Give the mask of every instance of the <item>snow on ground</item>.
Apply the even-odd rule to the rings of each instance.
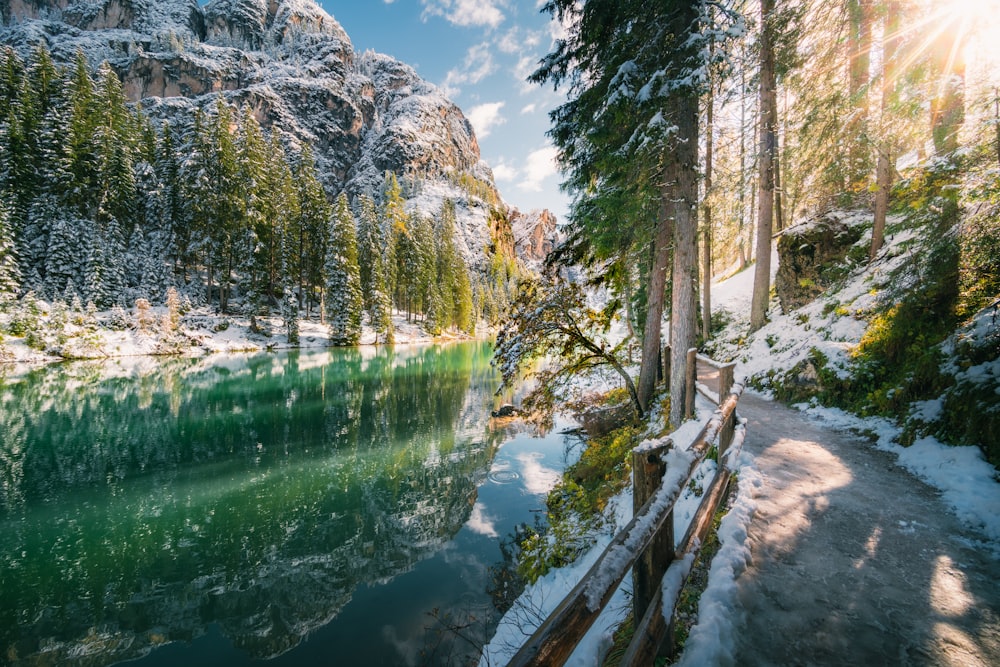
[[[53,307],[39,300],[39,329],[47,344],[43,350],[30,346],[28,336],[0,335],[0,371],[7,377],[16,377],[42,364],[64,361],[67,357],[96,359],[146,357],[169,355],[212,358],[216,364],[226,355],[298,348],[322,348],[330,346],[328,327],[317,319],[299,319],[300,344],[289,344],[281,317],[262,317],[257,319],[257,325],[264,333],[252,333],[249,318],[235,315],[221,316],[204,307],[194,309],[181,317],[179,329],[175,334],[165,334],[161,322],[167,311],[165,307],[150,308],[153,323],[141,329],[136,322],[135,309],[124,312],[129,324],[119,329],[106,328],[113,316],[108,311],[94,315],[102,324],[101,328],[68,322],[60,327],[53,324]],[[405,312],[395,311],[393,317],[395,346],[471,339],[465,335],[448,333],[438,336],[430,336],[419,321],[407,321]],[[375,332],[365,324],[360,342],[362,346],[376,345]],[[0,330],[4,329],[12,317],[10,313],[0,313]],[[61,348],[63,355],[55,354],[55,347]]]
[[[727,311],[733,316],[716,354],[717,358],[732,358],[737,361],[736,378],[762,376],[772,369],[787,371],[808,358],[814,348],[824,353],[844,373],[851,349],[858,344],[867,327],[866,317],[876,305],[888,277],[896,268],[912,259],[912,253],[920,250],[910,247],[915,231],[907,230],[889,238],[878,262],[855,270],[841,287],[788,314],[782,314],[777,303],[770,304],[771,321],[755,335],[743,336],[749,327],[749,306],[753,283],[753,266],[713,286],[713,308]],[[1000,486],[995,468],[987,462],[977,447],[950,447],[928,436],[905,448],[897,444],[901,429],[883,418],[863,418],[813,404],[802,404],[797,407],[835,427],[876,434],[878,447],[896,454],[900,465],[941,491],[944,499],[962,521],[993,541],[1000,542]],[[982,340],[995,333],[992,309],[984,309],[957,337],[963,340]],[[958,378],[979,374],[1000,374],[1000,363],[994,361],[964,370],[951,369]],[[913,413],[929,419],[942,408],[939,400],[914,405]],[[778,258],[776,250],[772,256],[772,272],[777,270]],[[864,235],[858,243],[869,244],[870,236]]]
[[[699,600],[697,624],[691,629],[678,665],[696,667],[706,665],[732,664],[738,619],[734,612],[737,591],[736,578],[743,572],[751,558],[747,542],[749,525],[756,509],[754,498],[755,492],[762,484],[762,479],[755,467],[751,455],[742,451],[734,465],[738,472],[738,484],[734,501],[716,532],[721,546],[712,561],[707,585]]]
[[[815,347],[843,371],[850,351],[860,340],[867,326],[865,318],[874,308],[891,271],[912,259],[909,246],[915,232],[907,231],[891,237],[877,264],[857,269],[842,288],[784,316],[776,302],[770,305],[771,320],[759,333],[747,337],[754,266],[712,285],[713,308],[727,311],[732,319],[723,336],[727,339],[715,351],[716,358],[737,360],[736,378],[760,376],[775,368],[786,371],[808,358]],[[951,447],[927,436],[906,448],[896,443],[902,430],[883,418],[861,418],[836,409],[804,404],[796,406],[832,427],[874,434],[877,448],[896,454],[898,464],[942,492],[942,498],[960,521],[984,535],[984,547],[1000,554],[1000,486],[996,469],[986,461],[978,447]],[[718,532],[723,547],[712,562],[708,585],[699,602],[699,621],[691,631],[679,665],[731,664],[734,628],[739,621],[734,607],[736,580],[750,556],[746,546],[746,532],[754,510],[753,491],[762,481],[747,453],[740,456],[739,492],[734,505]],[[995,312],[985,308],[955,339],[974,343],[995,334]],[[962,377],[990,374],[1000,377],[1000,363],[991,362],[967,369],[951,369]],[[928,417],[941,408],[940,401],[929,401],[913,408]],[[775,250],[772,256],[772,281],[779,261]],[[867,235],[858,243],[869,243]]]
[[[716,340],[712,354],[716,359],[737,361],[736,377],[762,378],[770,371],[786,372],[818,352],[828,359],[830,367],[843,377],[846,373],[850,351],[861,339],[867,328],[867,317],[878,304],[882,291],[894,270],[913,259],[914,249],[911,242],[916,232],[909,230],[890,236],[878,262],[856,268],[841,287],[788,314],[782,314],[780,304],[773,299],[769,307],[769,322],[756,333],[748,336],[750,307],[755,266],[750,267],[712,286],[712,307],[715,312],[725,311],[730,322]],[[779,261],[776,244],[772,248],[771,271],[773,284]],[[859,224],[862,214],[843,214],[842,219],[849,224]],[[864,246],[870,243],[869,231],[857,243]]]

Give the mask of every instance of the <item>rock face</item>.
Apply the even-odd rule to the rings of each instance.
[[[263,128],[278,131],[290,145],[311,144],[327,193],[377,193],[385,171],[393,171],[405,181],[438,184],[442,187],[421,187],[422,197],[411,196],[410,208],[436,215],[445,196],[456,202],[461,234],[473,265],[483,258],[483,248],[495,243],[496,208],[506,220],[507,208],[497,193],[490,168],[481,159],[474,131],[460,109],[436,87],[421,79],[412,68],[388,56],[371,53],[357,54],[341,25],[311,0],[212,0],[201,8],[196,0],[0,0],[0,41],[13,46],[26,60],[38,44],[45,44],[57,63],[70,63],[80,49],[94,67],[107,60],[118,72],[127,95],[157,121],[191,115],[196,107],[210,107],[221,94],[232,104],[250,109]]]
[[[533,210],[523,214],[516,208],[510,212],[511,226],[513,231],[516,251],[526,262],[541,264],[549,253],[554,249],[560,240],[556,217],[549,210]]]
[[[862,232],[859,226],[848,222],[846,215],[836,212],[829,212],[817,218],[792,227],[785,231],[778,241],[779,265],[775,280],[775,287],[783,312],[787,313],[812,301],[824,292],[838,275],[842,275],[842,269],[849,250],[861,237]]]

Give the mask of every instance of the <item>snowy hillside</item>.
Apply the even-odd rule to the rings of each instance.
[[[391,171],[410,184],[430,184],[409,208],[437,214],[445,197],[455,201],[467,261],[473,266],[485,263],[484,248],[497,240],[489,222],[491,207],[507,211],[497,192],[490,169],[480,159],[479,146],[469,121],[440,89],[421,79],[410,66],[387,56],[371,53],[357,54],[341,25],[312,0],[214,0],[201,7],[193,0],[48,0],[33,2],[6,0],[0,3],[0,38],[27,60],[40,44],[49,50],[58,64],[70,65],[80,50],[93,69],[106,60],[121,78],[126,95],[156,121],[189,122],[196,108],[209,109],[220,95],[232,104],[249,109],[264,129],[278,132],[287,146],[311,145],[322,181],[330,197],[344,190],[351,196],[366,193],[378,196],[385,172]]]

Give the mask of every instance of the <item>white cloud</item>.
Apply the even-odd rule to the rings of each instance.
[[[496,70],[489,43],[481,43],[470,48],[461,67],[450,70],[447,74],[442,86],[447,96],[454,97],[460,92],[460,86],[467,84],[476,84]]]
[[[531,103],[526,105],[521,109],[520,114],[522,115],[526,115],[534,113],[537,109],[537,105],[535,103]]]
[[[515,26],[499,37],[496,41],[497,48],[502,52],[511,55],[517,54],[538,47],[541,42],[541,35],[539,32],[522,30],[522,28]]]
[[[538,59],[532,56],[524,56],[519,58],[513,70],[514,77],[519,83],[519,87],[521,94],[526,94],[537,89],[537,85],[528,81],[528,77],[537,69],[538,63]]]
[[[496,28],[505,20],[505,16],[499,8],[505,4],[504,0],[422,0],[424,7],[424,16],[440,16],[457,26],[466,27],[485,26],[491,28]]]
[[[519,172],[516,168],[501,162],[500,164],[492,168],[494,177],[497,181],[508,182],[513,182],[518,177]]]
[[[493,128],[506,122],[506,119],[499,113],[506,103],[502,102],[496,102],[494,103],[486,103],[478,105],[469,110],[466,115],[475,130],[477,137],[481,139],[489,135]]]
[[[557,150],[554,146],[548,145],[530,153],[527,158],[523,171],[524,178],[518,183],[518,187],[525,191],[537,192],[542,190],[541,182],[545,179],[558,173],[557,161]]]

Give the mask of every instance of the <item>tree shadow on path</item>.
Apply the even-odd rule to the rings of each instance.
[[[895,464],[893,455],[876,449],[857,436],[823,427],[802,413],[746,393],[737,410],[749,420],[744,448],[753,454],[764,481],[756,496],[757,509],[748,533],[752,562],[738,580],[738,600],[743,622],[737,637],[736,665],[845,665],[858,666],[895,665],[1000,666],[1000,560],[981,544],[982,536],[964,528],[941,501],[937,492]]]

